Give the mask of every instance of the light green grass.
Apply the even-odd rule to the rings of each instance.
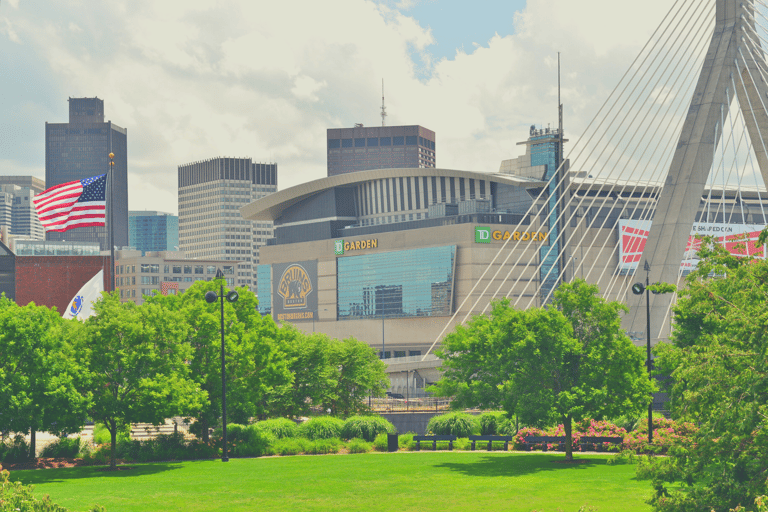
[[[36,495],[50,494],[53,501],[74,511],[85,510],[97,503],[106,507],[108,512],[174,510],[196,511],[283,510],[349,510],[448,511],[487,510],[575,512],[584,504],[599,512],[622,511],[649,511],[650,507],[643,502],[652,494],[649,482],[634,479],[634,465],[606,465],[607,455],[575,455],[581,464],[562,464],[563,454],[478,452],[367,453],[366,454],[232,459],[226,463],[214,461],[138,464],[125,471],[107,472],[94,467],[12,472],[12,479],[34,484]]]

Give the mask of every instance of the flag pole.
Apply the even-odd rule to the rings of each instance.
[[[114,250],[113,207],[113,192],[114,166],[114,153],[110,152],[108,156],[110,160],[109,167],[109,174],[108,178],[109,186],[109,207],[108,211],[109,219],[109,234],[110,256],[110,261],[111,267],[110,271],[111,281],[111,292],[115,292],[115,254]]]

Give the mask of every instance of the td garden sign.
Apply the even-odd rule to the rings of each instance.
[[[475,243],[491,243],[495,241],[505,241],[511,239],[514,241],[547,242],[548,233],[537,231],[515,231],[493,230],[489,227],[483,226],[475,226]]]

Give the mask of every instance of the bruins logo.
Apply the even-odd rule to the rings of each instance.
[[[279,282],[278,293],[283,299],[284,309],[307,308],[307,297],[312,290],[312,284],[309,275],[301,265],[295,264],[288,267],[284,272]]]

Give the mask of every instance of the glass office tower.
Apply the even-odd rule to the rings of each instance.
[[[129,211],[129,245],[140,251],[144,255],[149,251],[174,251],[179,250],[179,240],[178,217],[169,213],[154,211]]]

